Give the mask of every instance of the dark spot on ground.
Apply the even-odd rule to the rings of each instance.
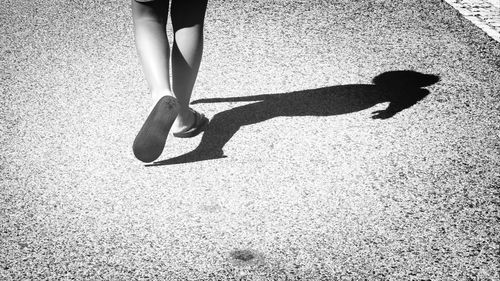
[[[232,252],[231,253],[231,257],[236,260],[241,261],[247,262],[253,260],[255,257],[254,253],[252,251],[248,250],[236,250]]]

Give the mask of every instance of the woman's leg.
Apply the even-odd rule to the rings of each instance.
[[[144,74],[149,86],[153,100],[153,106],[162,96],[171,95],[171,90],[169,74],[169,67],[170,49],[166,32],[166,24],[168,12],[168,1],[166,0],[147,2],[142,3],[135,0],[132,0],[132,11],[135,30],[136,44],[140,60],[143,68]]]
[[[177,119],[177,128],[181,130],[192,125],[194,121],[193,113],[189,109],[189,104],[200,64],[202,56],[203,46],[203,28],[205,15],[207,4],[207,0],[172,0],[171,13],[172,22],[174,33],[174,41],[172,53],[172,75],[173,91],[179,103],[179,113]]]
[[[158,0],[145,3],[141,3],[145,0],[132,0],[132,9],[135,31],[137,49],[146,79],[149,85],[152,94],[153,102],[153,106],[151,111],[137,135],[132,146],[134,154],[138,159],[144,162],[150,162],[156,160],[161,154],[164,148],[167,137],[172,126],[178,115],[178,107],[177,100],[171,94],[171,89],[169,79],[169,64],[170,50],[166,32],[166,25],[168,10],[168,0]]]

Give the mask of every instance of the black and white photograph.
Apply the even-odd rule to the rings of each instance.
[[[72,0],[54,1],[2,0],[0,7],[0,280],[165,280],[169,281],[402,280],[500,280],[500,0]]]

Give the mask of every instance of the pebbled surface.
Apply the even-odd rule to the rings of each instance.
[[[158,165],[148,167],[134,158],[131,146],[151,104],[135,51],[128,1],[66,1],[56,4],[6,0],[0,6],[1,41],[0,152],[0,280],[34,279],[121,280],[153,279],[174,280],[355,280],[364,279],[499,280],[499,170],[500,45],[443,1],[298,1],[209,1],[204,58],[196,86],[193,107],[213,119],[208,131],[194,139],[169,138]],[[430,75],[425,78],[403,79],[409,71]]]

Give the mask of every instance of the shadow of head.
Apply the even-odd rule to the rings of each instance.
[[[403,70],[401,71],[392,71],[383,73],[375,77],[372,81],[381,93],[383,93],[386,98],[390,103],[387,109],[374,112],[373,119],[386,119],[392,117],[398,112],[410,107],[429,94],[429,91],[422,88],[436,84],[440,79],[438,75],[426,74],[408,70]]]
[[[434,75],[430,74],[425,74],[409,70],[402,70],[398,71],[393,71],[385,72],[375,77],[372,81],[376,86],[381,87],[387,89],[397,90],[412,89],[417,89],[435,84],[439,81],[439,76]]]

